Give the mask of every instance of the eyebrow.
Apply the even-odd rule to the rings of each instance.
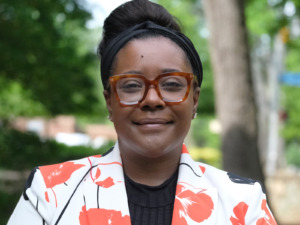
[[[167,69],[163,69],[162,72],[163,73],[177,72],[182,72],[180,70],[171,68],[165,68]]]
[[[125,75],[126,74],[138,74],[142,75],[142,72],[140,71],[135,70],[132,70],[128,71],[123,73],[121,73]]]
[[[182,71],[177,69],[171,68],[164,68],[166,69],[162,69],[160,73],[158,75],[166,73],[175,72],[182,72]],[[135,74],[140,75],[144,74],[140,71],[136,70],[132,70],[128,71],[123,73],[121,73],[125,75],[130,74]]]

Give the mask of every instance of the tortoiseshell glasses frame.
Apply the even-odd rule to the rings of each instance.
[[[191,73],[181,72],[168,72],[170,73],[159,74],[154,80],[150,80],[146,79],[143,75],[133,74],[126,74],[114,75],[109,78],[109,82],[111,87],[115,94],[116,98],[119,102],[121,106],[136,106],[140,104],[145,98],[149,90],[150,86],[153,86],[161,100],[162,100],[168,105],[172,105],[179,104],[184,101],[185,101],[189,94],[191,88],[191,84],[193,80],[197,83],[197,80],[195,75]]]

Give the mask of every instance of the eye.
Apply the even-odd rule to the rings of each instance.
[[[117,87],[118,91],[129,93],[133,93],[138,92],[142,90],[143,90],[144,84],[145,83],[141,80],[139,79],[125,78],[127,79],[123,79],[119,81],[118,80]]]
[[[186,87],[186,83],[185,79],[183,79],[175,77],[167,77],[169,78],[165,78],[160,81],[160,88],[165,91],[174,92],[179,91],[185,88]]]
[[[180,87],[183,85],[177,82],[172,81],[174,82],[172,82],[166,82],[161,85],[164,87],[171,87],[169,88],[174,87]]]

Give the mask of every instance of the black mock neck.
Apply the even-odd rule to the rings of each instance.
[[[178,174],[178,169],[172,176],[159,186],[149,186],[137,183],[130,179],[125,173],[125,182],[128,199],[128,203],[129,207],[131,222],[132,225],[171,225],[172,219],[173,209],[175,197]]]

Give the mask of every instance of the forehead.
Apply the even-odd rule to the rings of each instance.
[[[128,71],[138,71],[143,74],[148,71],[152,73],[155,71],[158,74],[167,69],[175,71],[188,72],[192,72],[191,67],[184,51],[175,43],[169,39],[165,37],[160,36],[158,37],[149,37],[141,39],[134,39],[129,42],[118,52],[116,56],[115,61],[113,68],[113,75],[117,74],[128,73]]]

